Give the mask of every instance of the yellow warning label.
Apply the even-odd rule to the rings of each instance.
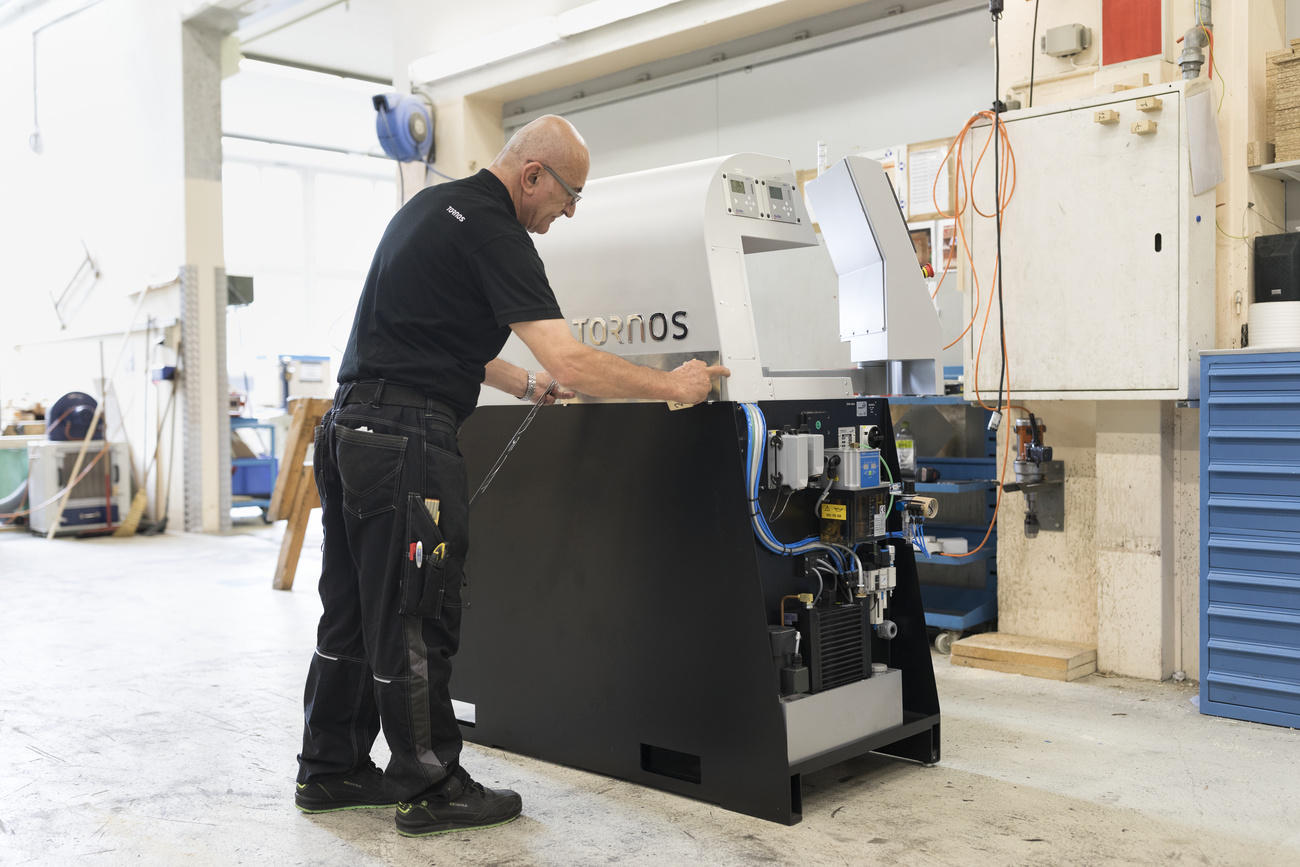
[[[832,520],[838,520],[842,521],[847,520],[847,506],[843,504],[825,503],[821,507],[820,515],[823,519]]]

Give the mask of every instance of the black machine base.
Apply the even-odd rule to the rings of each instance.
[[[768,633],[783,595],[809,590],[801,558],[780,557],[759,546],[752,529],[744,479],[745,419],[737,404],[721,402],[670,413],[663,404],[577,404],[543,409],[491,486],[474,505],[462,647],[451,686],[452,698],[473,707],[461,721],[465,739],[704,800],[741,813],[793,825],[801,819],[801,776],[872,750],[928,764],[939,761],[939,708],[914,561],[907,545],[897,547],[897,585],[887,613],[900,630],[892,642],[872,638],[869,659],[902,672],[902,724],[856,737],[792,764]],[[883,427],[882,457],[898,472],[886,401],[874,399],[762,403],[769,427],[797,424],[802,411],[825,411],[832,431],[841,424]],[[467,421],[461,437],[471,486],[479,481],[523,418],[526,407],[482,407]],[[811,509],[793,507],[772,526],[780,538],[792,540],[818,531]]]

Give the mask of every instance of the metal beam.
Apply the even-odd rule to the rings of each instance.
[[[236,35],[241,44],[247,44],[275,33],[343,3],[346,0],[290,0],[274,4],[264,12],[254,14],[241,23]]]
[[[913,11],[901,13],[817,36],[722,60],[678,72],[532,110],[503,116],[503,123],[508,131],[546,114],[563,114],[592,108],[718,76],[727,73],[803,55],[890,32],[920,25],[987,7],[985,0],[949,0]]]
[[[321,66],[268,55],[244,52],[241,56],[245,59],[311,72],[363,81],[391,88],[393,84],[392,78],[386,78],[330,67]]]

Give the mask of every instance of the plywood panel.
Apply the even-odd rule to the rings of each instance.
[[[966,638],[952,644],[951,664],[1067,681],[1091,674],[1096,670],[1096,649],[1088,645],[1068,642],[1059,642],[1002,633],[986,633]]]

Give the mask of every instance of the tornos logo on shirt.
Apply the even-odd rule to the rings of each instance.
[[[676,311],[670,315],[659,311],[648,316],[637,313],[622,316],[592,317],[572,320],[571,324],[578,332],[578,341],[597,346],[605,345],[611,338],[621,344],[635,344],[638,338],[642,344],[650,341],[661,342],[667,339],[682,340],[688,336],[689,329],[685,321],[687,315],[686,311]]]
[[[464,222],[466,218],[457,210],[452,206],[449,205],[446,210],[447,212],[460,222]]]

